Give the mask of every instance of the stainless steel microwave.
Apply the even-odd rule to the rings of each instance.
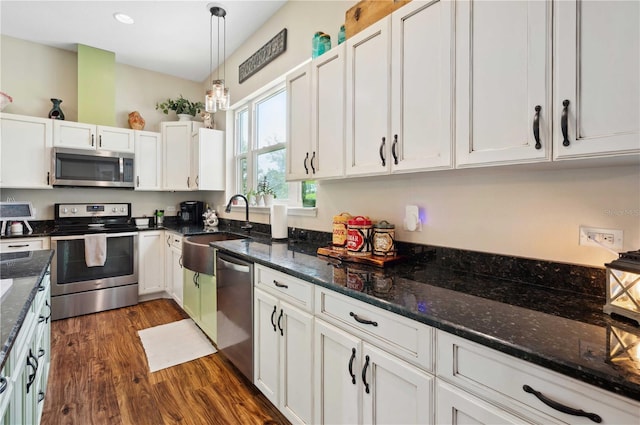
[[[134,154],[129,153],[106,151],[94,151],[78,149],[60,148],[53,148],[53,186],[107,187],[118,188],[134,188]]]

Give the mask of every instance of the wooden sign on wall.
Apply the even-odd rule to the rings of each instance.
[[[243,82],[256,73],[286,50],[286,42],[287,30],[286,28],[281,31],[239,66],[239,83]]]

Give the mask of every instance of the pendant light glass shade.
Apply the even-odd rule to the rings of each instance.
[[[210,76],[212,72],[212,59],[213,55],[212,51],[213,41],[213,26],[212,22],[214,16],[218,18],[218,49],[217,54],[218,60],[217,62],[218,74],[216,79],[212,81],[212,88],[206,92],[205,101],[205,111],[211,113],[217,112],[217,110],[227,110],[230,105],[230,100],[229,89],[225,87],[224,80],[224,73],[222,78],[220,78],[220,56],[221,52],[220,45],[220,20],[222,17],[223,23],[223,45],[222,52],[224,63],[226,68],[226,62],[225,58],[226,52],[226,11],[222,8],[218,6],[214,6],[209,9],[211,14],[210,33],[211,33],[210,54]]]

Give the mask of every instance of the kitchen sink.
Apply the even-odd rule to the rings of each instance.
[[[248,236],[225,232],[218,232],[214,233],[188,236],[183,239],[183,245],[182,249],[183,263],[184,267],[193,271],[209,275],[213,275],[214,267],[213,249],[209,245],[210,242],[241,239],[246,239]]]

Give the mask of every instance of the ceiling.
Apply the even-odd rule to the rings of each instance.
[[[198,82],[204,81],[210,73],[210,20],[209,4],[221,6],[226,10],[226,53],[227,57],[270,18],[288,0],[224,0],[220,2],[183,0],[184,1],[165,0],[109,1],[102,0],[50,1],[0,0],[0,34],[76,52],[76,45],[81,44],[113,52],[117,62]],[[216,31],[218,20],[213,18],[213,68],[216,69],[217,47],[218,40]],[[134,25],[124,25],[113,18],[115,12],[123,12],[135,20]]]

